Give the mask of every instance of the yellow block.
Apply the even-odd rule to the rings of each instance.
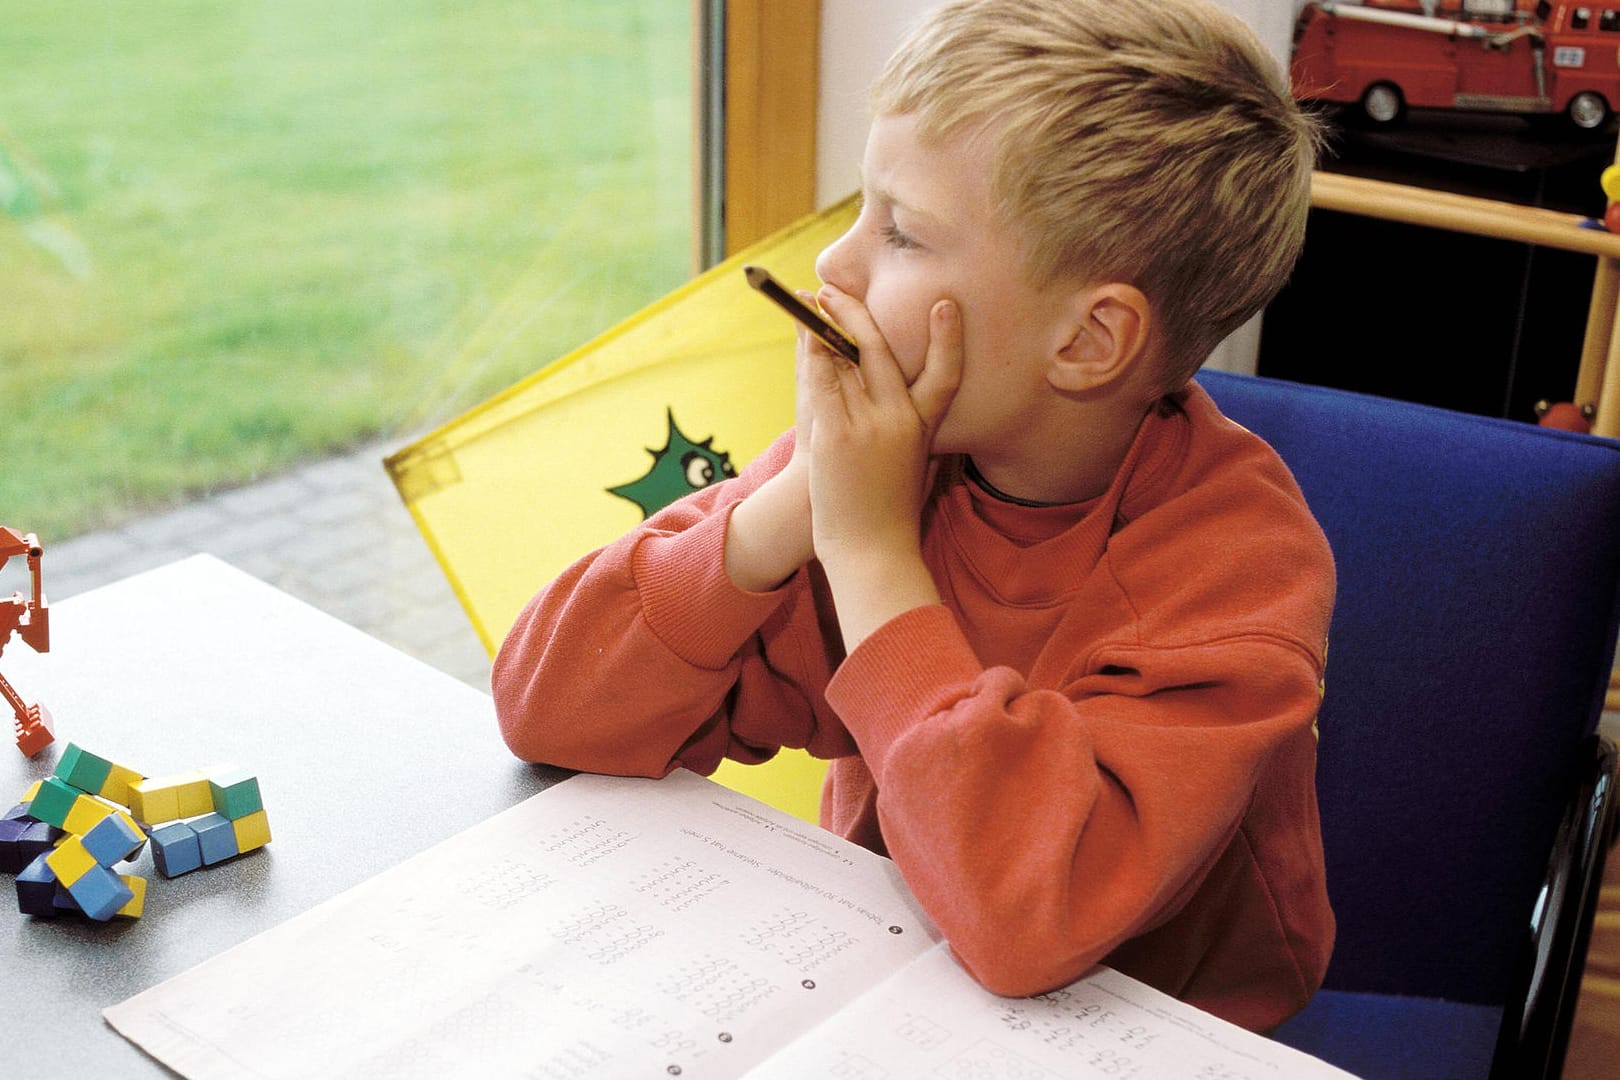
[[[266,845],[272,840],[266,811],[262,809],[232,822],[239,853],[244,853]]]
[[[46,855],[46,862],[60,883],[65,886],[70,887],[80,879],[89,869],[98,865],[95,860],[77,836],[68,836],[51,852]]]
[[[176,793],[178,816],[184,818],[198,816],[212,812],[214,808],[207,774],[200,769],[169,778],[170,782],[174,785]]]
[[[180,818],[176,789],[161,779],[148,779],[129,784],[128,790],[130,798],[129,807],[135,818],[145,824],[159,824]]]
[[[40,789],[42,781],[34,781],[28,788],[24,794],[21,801],[26,802],[31,802],[37,795]]]
[[[128,808],[130,804],[129,786],[144,779],[142,774],[114,763],[106,780],[97,794],[103,798]]]
[[[64,822],[64,830],[78,836],[83,836],[101,820],[115,812],[113,807],[89,795],[81,795],[75,801]]]
[[[139,918],[143,915],[147,884],[147,879],[136,875],[120,875],[121,880],[133,893],[132,899],[113,914],[129,918]]]

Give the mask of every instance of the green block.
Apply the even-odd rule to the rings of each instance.
[[[209,773],[209,783],[214,811],[232,822],[264,809],[256,776],[240,768],[230,768]]]
[[[43,780],[34,798],[29,804],[29,816],[63,829],[67,818],[78,798],[84,793],[55,776]]]
[[[97,794],[107,780],[112,768],[111,762],[87,751],[70,742],[65,749],[55,768],[55,776],[84,793]]]

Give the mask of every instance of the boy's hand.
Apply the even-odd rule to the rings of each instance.
[[[913,607],[939,602],[937,590],[920,554],[920,522],[933,471],[930,456],[933,440],[956,392],[962,369],[962,336],[958,308],[950,299],[937,302],[929,313],[929,343],[923,368],[910,385],[864,304],[828,286],[821,295],[829,314],[857,340],[863,361],[857,368],[815,341],[809,344],[811,368],[801,373],[800,408],[808,404],[812,416],[809,488],[814,551],[828,573],[847,649],[852,649],[881,623]]]
[[[761,592],[775,588],[814,557],[809,492],[810,459],[813,422],[806,372],[824,362],[823,357],[810,355],[811,348],[823,348],[804,327],[799,326],[796,350],[795,447],[790,463],[735,508],[728,528],[725,556],[727,572],[734,584],[748,591]],[[799,298],[814,307],[814,296],[801,290]]]

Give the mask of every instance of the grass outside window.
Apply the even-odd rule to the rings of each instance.
[[[0,0],[0,522],[39,533],[46,544],[378,437],[401,435],[460,412],[679,284],[690,271],[690,0],[594,0],[589,4],[341,0],[48,4]],[[526,352],[504,347],[521,328]]]

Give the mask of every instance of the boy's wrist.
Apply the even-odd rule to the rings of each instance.
[[[915,546],[873,543],[818,555],[831,590],[846,651],[851,652],[874,631],[897,616],[913,609],[941,603],[941,597],[932,575]]]
[[[736,586],[745,592],[768,592],[774,590],[813,558],[808,490],[800,471],[791,463],[784,471],[771,478],[733,508],[728,523],[724,555],[726,572]]]

